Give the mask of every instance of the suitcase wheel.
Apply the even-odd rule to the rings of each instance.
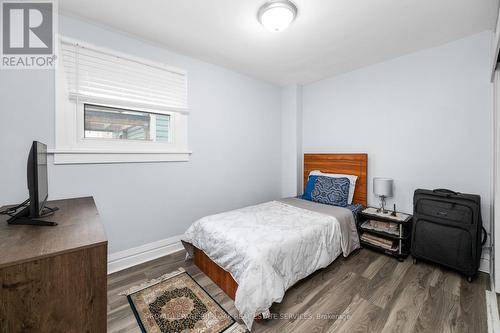
[[[415,264],[415,266],[418,262],[419,261],[415,258],[413,258],[413,264]]]
[[[470,284],[472,282],[473,278],[472,276],[467,276],[467,280]]]

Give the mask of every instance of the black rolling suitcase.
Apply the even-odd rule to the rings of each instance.
[[[414,194],[414,213],[412,235],[411,253],[415,261],[421,259],[439,264],[458,271],[467,276],[469,283],[477,273],[480,261],[482,246],[486,240],[486,232],[482,226],[479,195],[463,194],[443,189],[429,190],[417,189]]]

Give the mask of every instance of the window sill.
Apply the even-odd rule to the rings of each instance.
[[[92,150],[84,150],[55,149],[49,150],[49,154],[54,154],[54,164],[97,164],[120,163],[138,163],[161,162],[184,162],[189,161],[191,153],[190,151],[181,152],[159,151],[126,151]]]

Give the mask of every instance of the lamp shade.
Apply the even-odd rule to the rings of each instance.
[[[373,178],[373,192],[376,196],[391,197],[392,197],[393,193],[393,179],[386,178],[382,178],[376,177],[378,178]]]

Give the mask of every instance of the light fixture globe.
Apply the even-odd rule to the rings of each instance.
[[[258,12],[258,19],[261,24],[268,30],[272,32],[278,32],[282,31],[287,28],[290,24],[295,18],[297,14],[297,8],[295,4],[288,0],[272,0],[267,2],[261,6]]]

